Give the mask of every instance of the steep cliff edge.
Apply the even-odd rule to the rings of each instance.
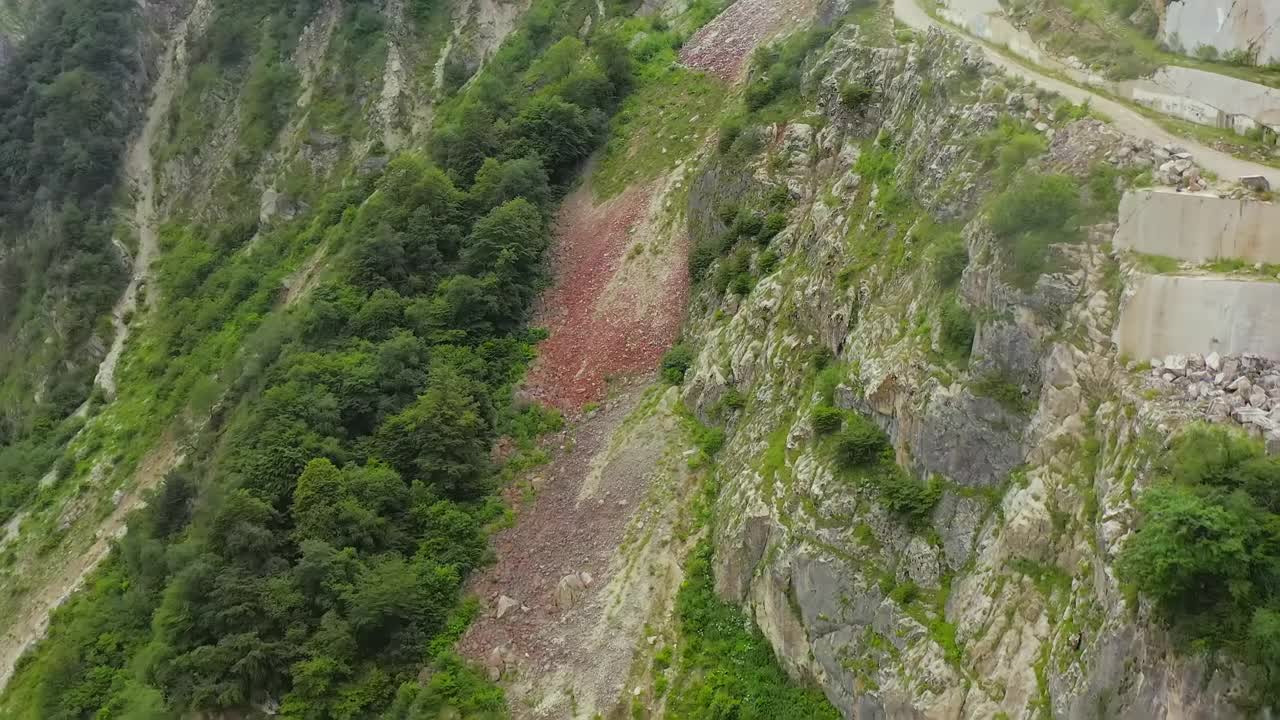
[[[1245,717],[1259,697],[1229,658],[1196,656],[1172,641],[1145,604],[1133,607],[1115,573],[1116,555],[1138,519],[1134,506],[1171,431],[1199,414],[1149,389],[1110,342],[1123,292],[1119,257],[1110,247],[1120,189],[1137,177],[1152,152],[1046,95],[1030,93],[992,71],[974,51],[934,33],[902,44],[862,27],[846,27],[806,77],[816,88],[817,107],[761,134],[763,152],[745,161],[725,152],[700,169],[690,200],[696,239],[735,233],[742,212],[756,212],[780,192],[790,196],[787,227],[764,248],[746,243],[707,273],[712,279],[732,263],[729,280],[702,284],[685,336],[700,349],[684,394],[703,420],[724,425],[728,439],[717,460],[720,491],[714,524],[716,585],[720,594],[747,607],[787,668],[818,683],[846,717]],[[1046,177],[1063,177],[1082,203],[1071,208],[1076,231],[1040,241],[1002,224],[1010,202]],[[1010,124],[1041,138],[996,141]],[[875,457],[876,427],[888,434],[891,456]],[[1044,148],[1020,155],[1010,144]]]

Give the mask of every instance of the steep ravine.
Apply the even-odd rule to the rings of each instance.
[[[130,334],[130,324],[139,309],[138,304],[150,276],[151,264],[157,252],[159,214],[157,208],[155,166],[153,153],[174,98],[187,71],[187,47],[188,29],[194,18],[198,24],[208,19],[209,7],[205,0],[197,0],[186,17],[172,31],[171,38],[159,62],[159,72],[141,131],[131,143],[126,155],[124,175],[135,199],[132,222],[137,238],[137,248],[129,262],[130,278],[125,290],[111,313],[113,333],[111,346],[99,366],[95,379],[95,385],[102,388],[110,398],[116,394],[116,367]],[[148,297],[147,308],[151,307],[153,295]]]

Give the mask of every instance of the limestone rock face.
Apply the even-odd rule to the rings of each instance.
[[[1116,231],[1114,222],[1087,229],[1091,242],[1052,247],[1052,265],[1033,283],[1012,283],[1001,247],[981,210],[994,188],[973,148],[1007,113],[1049,124],[1054,132],[1046,169],[1082,178],[1121,146],[1129,159],[1163,153],[1176,170],[1177,152],[1110,137],[1095,121],[1054,122],[1049,101],[1007,82],[961,45],[934,34],[908,49],[879,47],[853,25],[840,30],[810,72],[825,121],[775,129],[774,146],[744,172],[710,158],[690,181],[688,232],[696,238],[725,232],[714,211],[720,204],[784,186],[794,205],[790,225],[769,246],[788,262],[742,297],[700,289],[686,333],[701,348],[682,391],[698,418],[724,426],[727,440],[715,459],[720,487],[714,536],[716,589],[723,598],[744,604],[790,674],[816,683],[846,718],[1202,717],[1243,718],[1237,702],[1250,692],[1241,668],[1181,653],[1145,607],[1131,611],[1114,572],[1116,556],[1135,524],[1134,500],[1147,488],[1164,438],[1212,408],[1225,423],[1242,416],[1280,450],[1280,429],[1270,429],[1280,388],[1280,370],[1262,358],[1205,347],[1121,357],[1112,338],[1123,305],[1114,284],[1118,262],[1100,247]],[[812,410],[827,402],[869,419],[886,432],[902,476],[919,484],[926,506],[902,509],[882,487],[835,464],[829,441],[814,435]],[[911,230],[929,221],[965,220],[959,233],[971,259],[959,282],[941,291],[928,263],[930,249]],[[894,150],[897,176],[910,177],[917,218],[887,207],[883,181],[860,174],[858,161],[875,143]],[[938,332],[943,297],[956,297],[978,326],[969,358],[946,357]],[[873,100],[853,113],[838,98],[849,81],[871,88]],[[717,410],[729,387],[750,398],[744,409],[723,421]],[[834,357],[820,374],[811,358]],[[567,597],[575,593],[571,575],[560,582]],[[938,92],[949,81],[966,92]]]

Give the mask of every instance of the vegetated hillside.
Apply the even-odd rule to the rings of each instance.
[[[159,251],[116,375],[115,397],[98,395],[75,417],[88,385],[40,425],[41,463],[12,461],[14,477],[5,479],[4,599],[11,652],[43,621],[33,609],[73,591],[79,555],[110,540],[117,513],[146,499],[113,553],[56,614],[48,636],[18,667],[0,704],[0,714],[15,717],[147,717],[276,709],[287,717],[433,717],[447,706],[473,717],[501,714],[502,694],[456,660],[449,648],[470,612],[460,601],[461,580],[486,557],[485,527],[505,517],[495,497],[500,462],[489,453],[499,434],[514,440],[517,464],[539,433],[559,426],[556,412],[510,403],[539,336],[524,323],[543,276],[550,218],[581,163],[603,140],[608,121],[647,63],[670,64],[683,30],[612,19],[635,8],[535,1],[476,77],[435,76],[447,39],[473,8],[433,2],[273,4],[227,0],[189,5],[172,57],[181,80],[152,148]],[[102,107],[48,106],[48,71],[90,43],[94,5],[72,3],[40,52],[7,122],[6,153],[18,157],[5,203],[24,211],[46,197],[80,199],[86,219],[68,227],[101,229],[100,246],[129,245],[127,224],[110,222],[136,199],[110,188],[147,93],[137,78],[70,76],[111,102]],[[76,277],[104,281],[99,306],[77,305],[96,324],[122,288],[127,268],[115,256],[96,258]],[[75,153],[77,133],[90,145],[55,169],[36,162],[53,151]],[[697,3],[678,23],[706,22],[715,12]],[[40,266],[17,263],[42,283],[56,274]],[[32,285],[28,295],[47,304],[57,291]],[[127,54],[130,34],[121,31],[110,49]],[[32,451],[11,441],[6,451],[28,457]],[[77,121],[58,131],[63,112]],[[67,257],[47,252],[55,269]],[[632,42],[648,31],[658,42]]]
[[[138,123],[142,81],[139,60],[139,19],[134,2],[51,2],[0,77],[0,156],[3,164],[0,200],[0,394],[3,404],[0,427],[0,514],[7,516],[29,496],[33,483],[28,473],[42,473],[51,462],[53,430],[87,399],[94,371],[95,349],[102,346],[98,322],[121,290],[127,272],[111,240],[115,228],[110,206],[116,196],[127,135]]]

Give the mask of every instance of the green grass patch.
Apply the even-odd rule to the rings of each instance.
[[[1181,268],[1181,262],[1175,258],[1161,255],[1142,253],[1133,253],[1139,267],[1147,271],[1158,274],[1168,274],[1178,272]]]
[[[671,686],[666,716],[674,720],[774,720],[779,718],[838,719],[840,715],[816,688],[798,686],[791,682],[777,661],[767,641],[740,609],[719,599],[715,591],[712,570],[713,551],[710,541],[704,539],[690,555],[686,565],[686,579],[676,598],[676,615],[682,642],[676,663],[677,677]]]
[[[1025,396],[1020,387],[997,373],[989,373],[971,381],[969,385],[969,390],[976,395],[994,400],[1007,410],[1016,415],[1029,415],[1035,410],[1035,404],[1033,400]]]
[[[611,124],[609,140],[591,182],[596,198],[603,200],[615,196],[631,185],[646,182],[669,170],[693,153],[701,143],[708,128],[714,126],[726,94],[726,86],[707,75],[669,63],[659,77],[642,79],[639,87],[625,102]]]

